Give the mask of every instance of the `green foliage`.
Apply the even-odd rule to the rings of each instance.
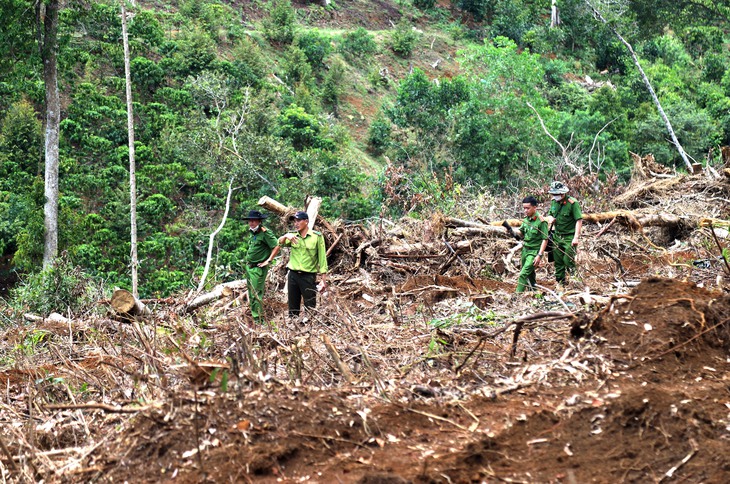
[[[322,100],[325,105],[336,109],[338,105],[340,97],[344,91],[343,83],[345,76],[345,64],[338,58],[333,61],[323,80],[321,92]]]
[[[674,130],[685,151],[696,158],[706,153],[712,148],[718,145],[722,137],[722,131],[717,122],[710,117],[707,111],[686,103],[670,103],[664,105],[664,109],[672,124]],[[669,165],[683,166],[682,161],[674,146],[667,140],[668,136],[664,124],[654,109],[646,109],[647,116],[641,118],[637,123],[635,145],[639,153],[652,153],[658,162]]]
[[[347,33],[343,35],[339,48],[345,57],[351,60],[359,59],[361,60],[368,57],[377,52],[378,48],[373,35],[363,28],[359,27],[355,30]]]
[[[263,79],[267,70],[267,62],[259,46],[248,38],[244,37],[238,43],[233,51],[233,59],[231,62],[233,69],[229,74],[235,79],[237,87],[241,87],[248,86],[257,88],[263,86]]]
[[[283,64],[284,73],[284,77],[288,84],[292,86],[298,83],[302,83],[306,84],[312,80],[312,69],[304,52],[299,48],[295,46],[290,46],[287,51]]]
[[[295,12],[290,0],[273,0],[273,6],[269,17],[265,19],[262,24],[265,37],[272,43],[276,44],[285,45],[291,44],[294,39],[296,31],[296,23]]]
[[[392,32],[390,40],[390,47],[395,53],[405,58],[410,57],[414,48],[420,37],[418,33],[414,30],[412,25],[403,16],[396,26],[396,29]]]
[[[13,104],[0,122],[0,190],[11,190],[26,189],[33,183],[33,179],[40,170],[42,138],[41,129],[41,123],[37,120],[35,109],[26,101],[22,100]]]
[[[147,94],[153,94],[163,83],[165,78],[165,74],[162,68],[158,64],[151,60],[141,57],[136,57],[130,61],[130,70],[132,82],[135,92],[139,92]]]
[[[503,36],[511,39],[517,44],[523,43],[523,37],[530,28],[531,24],[530,11],[526,1],[522,0],[496,0],[494,8],[494,16],[491,27],[491,33],[493,37]]]
[[[154,12],[150,10],[141,10],[137,12],[129,23],[129,34],[130,38],[140,40],[150,47],[156,47],[162,45],[165,39],[165,33],[162,26],[156,17]]]
[[[282,112],[278,119],[279,131],[280,136],[289,140],[292,145],[296,150],[300,151],[306,148],[317,148],[332,149],[331,141],[321,137],[321,125],[316,117],[306,112],[302,107],[292,104]]]
[[[479,21],[483,20],[487,16],[489,8],[490,8],[493,0],[458,0],[456,4],[458,8],[473,15],[475,21]]]
[[[434,7],[436,3],[436,0],[413,0],[413,5],[418,8],[424,10],[430,9]]]
[[[692,26],[685,29],[681,34],[682,41],[689,53],[696,58],[706,54],[713,53],[717,54],[723,52],[724,38],[723,32],[720,28],[713,26]]]
[[[11,304],[21,310],[28,310],[46,317],[52,312],[59,312],[73,316],[78,315],[89,308],[98,298],[94,281],[78,267],[72,265],[66,256],[61,256],[50,267],[29,276],[11,291]]]
[[[642,50],[642,54],[654,63],[660,61],[664,64],[673,68],[690,68],[693,62],[691,57],[687,52],[679,39],[672,35],[666,35],[656,38],[644,44]]]
[[[384,116],[378,115],[371,124],[368,133],[368,144],[372,152],[377,155],[382,154],[387,149],[391,142],[391,126],[387,119]]]
[[[324,66],[324,61],[331,52],[332,48],[331,38],[315,29],[305,31],[298,36],[295,43],[306,55],[307,60],[314,70],[321,70]]]

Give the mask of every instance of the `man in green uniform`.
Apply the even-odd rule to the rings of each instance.
[[[534,290],[536,286],[536,278],[535,269],[541,264],[548,238],[548,224],[537,211],[538,202],[532,195],[524,198],[522,202],[525,215],[519,230],[523,239],[523,247],[521,253],[521,269],[518,280],[516,292],[520,293],[526,290]]]
[[[262,304],[265,288],[265,282],[270,264],[280,250],[277,239],[271,230],[263,226],[262,221],[267,217],[259,211],[251,210],[245,219],[249,224],[250,234],[246,259],[247,284],[249,297],[249,303],[253,319],[256,323],[264,323]]]
[[[567,281],[567,276],[575,271],[575,259],[580,237],[582,225],[582,213],[580,205],[575,198],[567,196],[569,190],[567,186],[560,182],[556,181],[551,184],[549,192],[553,197],[547,219],[548,224],[554,228],[553,239],[554,246],[553,250],[555,266],[555,276],[558,283],[564,285]]]
[[[316,274],[321,274],[321,289],[326,288],[326,277],[328,269],[324,238],[320,232],[308,229],[309,217],[306,212],[299,211],[293,217],[295,231],[285,234],[278,239],[279,245],[292,247],[288,267],[288,309],[290,317],[296,317],[300,313],[302,298],[305,307],[313,309],[316,305],[317,286],[316,281]]]

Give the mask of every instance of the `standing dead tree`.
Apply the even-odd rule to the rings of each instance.
[[[597,8],[588,0],[584,0],[596,19],[605,24],[614,34],[627,48],[640,75],[649,92],[656,107],[669,133],[673,143],[686,166],[689,173],[694,173],[694,167],[680,143],[664,110],[652,85],[642,67],[637,56],[630,43],[624,39],[624,38],[612,24],[608,22]]]
[[[237,188],[232,188],[233,177],[229,182],[227,199],[224,214],[220,224],[210,235],[205,267],[195,294],[197,294],[201,292],[205,284],[210,267],[212,256],[213,246],[215,237],[225,225],[229,213],[232,194]]]
[[[561,151],[560,163],[556,167],[556,171],[559,175],[565,166],[569,167],[575,174],[580,176],[584,174],[584,167],[580,165],[580,159],[583,153],[579,143],[573,147],[571,147],[573,141],[572,136],[567,145],[563,145],[560,141],[551,134],[537,110],[533,105],[527,102],[528,107],[530,107],[536,115],[545,134],[557,144]],[[615,119],[605,124],[595,135],[591,148],[588,154],[588,171],[591,173],[599,173],[605,159],[605,154],[602,158],[602,152],[599,140],[600,135]],[[596,159],[592,158],[595,150],[597,152]]]

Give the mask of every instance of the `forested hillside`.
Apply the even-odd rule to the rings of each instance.
[[[631,153],[652,154],[661,165],[686,169],[629,50],[616,33],[631,45],[684,150],[699,164],[718,165],[721,147],[730,144],[730,80],[727,35],[730,5],[723,0],[559,1],[551,23],[551,2],[524,0],[394,0],[270,1],[158,0],[128,4],[137,173],[140,291],[143,296],[165,295],[196,286],[204,262],[208,236],[222,220],[229,184],[234,188],[232,214],[216,240],[213,283],[241,276],[246,224],[241,218],[265,194],[293,207],[303,207],[307,196],[322,197],[322,215],[350,221],[379,216],[416,216],[437,211],[463,216],[464,201],[485,192],[513,197],[541,191],[550,179],[582,176],[587,187],[627,181]],[[59,246],[67,277],[89,277],[107,287],[129,286],[130,240],[128,135],[120,9],[118,1],[62,1],[59,20],[58,75],[61,100]],[[7,270],[29,275],[40,271],[44,237],[44,150],[45,89],[37,34],[42,21],[33,1],[0,0],[0,247]]]

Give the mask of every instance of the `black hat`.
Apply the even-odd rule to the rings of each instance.
[[[289,217],[290,219],[301,220],[308,220],[309,218],[309,214],[308,216],[307,212],[301,211],[297,211],[294,215]]]
[[[254,210],[249,211],[249,212],[248,216],[243,218],[243,220],[262,220],[266,218],[267,218],[267,216],[258,211]]]

